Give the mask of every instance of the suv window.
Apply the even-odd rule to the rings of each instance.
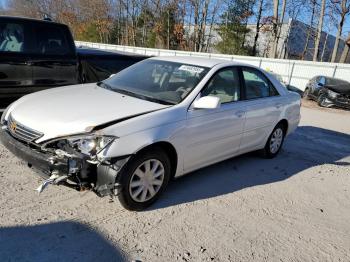
[[[61,26],[48,24],[44,23],[34,23],[34,29],[36,38],[35,41],[36,41],[35,46],[36,46],[35,53],[41,54],[52,55],[65,55],[70,53],[70,47],[67,40],[65,30]]]
[[[24,43],[25,39],[24,34],[24,28],[22,24],[18,23],[8,22],[10,23],[0,23],[0,51],[7,52],[24,52]]]
[[[246,99],[253,99],[279,95],[277,91],[266,77],[259,71],[255,69],[251,68],[243,68],[242,71],[245,84]]]
[[[237,68],[230,68],[228,69],[224,69],[215,74],[211,79],[202,93],[201,96],[209,96],[207,95],[215,96],[220,98],[221,103],[227,103],[236,101],[240,100],[240,85],[239,74]]]

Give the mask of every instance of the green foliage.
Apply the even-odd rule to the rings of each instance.
[[[88,23],[86,24],[85,25],[84,30],[81,30],[80,34],[77,34],[77,40],[83,41],[94,42],[98,42],[100,41],[97,27],[95,23]]]
[[[149,32],[148,36],[145,43],[145,47],[152,48],[154,48],[156,44],[156,33],[152,31],[153,32]]]
[[[245,40],[245,36],[249,31],[245,26],[237,24],[234,24],[230,25],[224,25],[220,26],[219,33],[222,39],[223,40],[219,42],[216,47],[218,51],[225,54],[248,55],[250,52],[250,47],[246,46],[244,42]]]
[[[249,16],[251,16],[252,5],[252,1],[246,0],[233,0],[230,4],[226,12],[221,16],[222,22],[218,31],[220,36],[222,40],[215,46],[217,50],[222,53],[228,54],[247,55],[251,53],[251,47],[245,45],[245,36],[249,33],[249,29],[246,27]]]

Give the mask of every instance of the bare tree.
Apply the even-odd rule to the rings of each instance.
[[[317,33],[315,44],[314,54],[313,55],[313,61],[317,61],[318,59],[319,49],[321,34],[322,34],[323,24],[324,16],[325,12],[326,0],[322,0],[320,13],[319,18]]]
[[[279,41],[281,34],[283,24],[285,15],[286,7],[286,0],[283,0],[282,4],[282,8],[280,17],[278,25],[277,39],[276,37],[275,42],[276,47],[275,50],[276,52],[275,57],[277,56],[278,46]]]
[[[325,61],[324,60],[324,56],[327,48],[327,45],[329,33],[327,33],[325,39],[322,50],[321,58],[321,62]]]
[[[208,52],[209,48],[210,44],[211,46],[211,41],[213,29],[214,24],[216,21],[218,11],[222,1],[221,0],[217,0],[215,4],[212,9],[211,14],[209,30],[208,34],[208,38],[206,42],[205,52]]]
[[[260,32],[260,30],[262,26],[261,22],[262,14],[263,10],[264,0],[259,0],[258,2],[258,6],[256,20],[256,30],[254,38],[253,46],[252,51],[253,56],[255,56],[257,52],[257,44]]]
[[[345,41],[345,45],[341,56],[339,62],[341,63],[345,63],[349,52],[350,38],[350,33],[349,33]]]
[[[279,0],[273,0],[274,5],[273,10],[273,16],[272,20],[273,24],[273,44],[270,56],[273,58],[277,57],[276,56],[277,48],[277,43],[278,27],[278,23],[279,5]]]
[[[335,62],[337,56],[340,39],[342,35],[343,28],[346,17],[349,14],[350,10],[350,1],[348,0],[331,0],[332,3],[336,14],[340,15],[340,18],[337,31],[336,38],[332,54],[331,61],[331,62]]]
[[[313,27],[314,21],[315,16],[316,8],[317,1],[315,0],[311,0],[312,10],[310,19],[310,23],[307,29],[307,33],[306,40],[303,51],[301,57],[302,60],[304,60],[307,52],[311,36],[312,38],[313,36],[314,31]]]

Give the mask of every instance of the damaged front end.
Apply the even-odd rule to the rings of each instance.
[[[36,190],[41,193],[49,184],[58,185],[63,185],[80,191],[88,189],[94,191],[98,196],[116,195],[118,191],[117,177],[121,169],[128,160],[129,156],[114,158],[106,158],[102,152],[107,149],[118,137],[106,136],[95,134],[65,137],[39,144],[27,139],[30,130],[12,120],[3,123],[0,132],[0,140],[11,152],[28,163],[28,166],[37,170],[41,176],[45,178],[44,182]]]

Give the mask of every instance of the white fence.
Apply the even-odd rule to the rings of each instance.
[[[350,82],[350,65],[346,64],[319,62],[304,61],[292,60],[274,59],[255,57],[204,53],[182,51],[161,49],[144,48],[140,47],[125,46],[106,44],[76,41],[76,45],[106,50],[130,52],[142,55],[155,56],[189,56],[211,58],[217,58],[227,60],[231,60],[248,64],[254,65],[281,75],[284,81],[294,87],[304,90],[308,80],[317,75],[322,75],[339,78]]]

